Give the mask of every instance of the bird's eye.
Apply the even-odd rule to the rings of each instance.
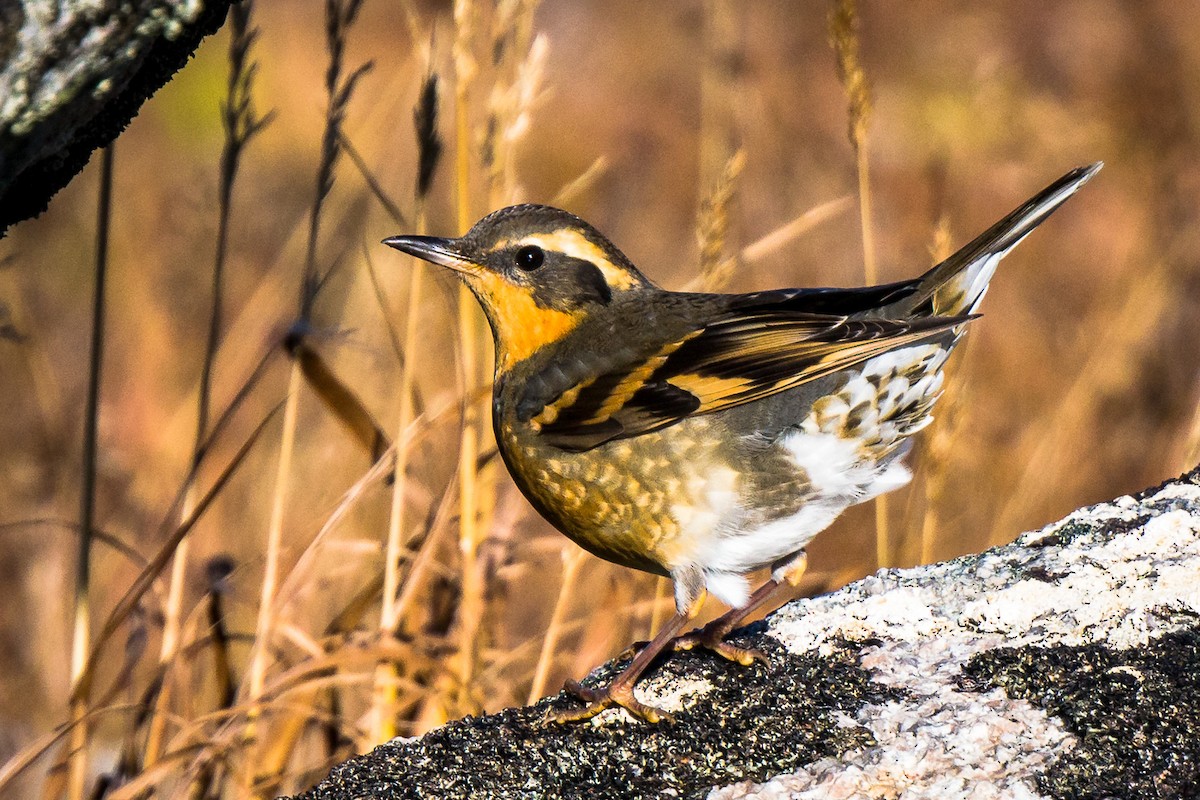
[[[532,271],[537,269],[543,264],[545,256],[544,252],[540,247],[529,245],[522,247],[516,251],[514,258],[516,266],[525,271]]]

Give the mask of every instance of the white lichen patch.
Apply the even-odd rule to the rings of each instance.
[[[879,683],[904,689],[905,699],[862,707],[854,721],[871,732],[876,744],[815,762],[800,772],[755,785],[745,783],[712,791],[711,798],[740,798],[1037,798],[1031,774],[1076,742],[1057,720],[1023,700],[1012,700],[998,689],[983,694],[959,690],[962,666],[975,655],[999,647],[1102,644],[1127,649],[1195,622],[1186,618],[1200,612],[1200,487],[1175,483],[1140,502],[1128,497],[1075,512],[1047,529],[1023,535],[1014,544],[981,555],[915,569],[884,571],[828,596],[793,603],[772,617],[769,632],[793,652],[831,651],[839,640],[878,640],[882,644],[864,649],[861,663]]]
[[[702,696],[713,690],[714,686],[707,678],[693,676],[677,679],[669,679],[666,675],[659,674],[640,684],[635,689],[635,695],[640,701],[670,712],[677,712],[693,705]]]
[[[115,81],[123,85],[131,66],[158,37],[174,40],[204,11],[204,0],[161,0],[145,9],[119,5],[115,9],[94,0],[42,0],[24,3],[24,22],[15,33],[12,51],[0,66],[0,129],[14,136],[27,136],[38,123],[87,92],[97,99],[111,92]],[[87,32],[76,40],[78,30]]]
[[[699,698],[711,691],[715,687],[708,679],[695,676],[675,678],[659,673],[647,678],[636,685],[634,692],[635,697],[638,701],[670,713],[676,713],[695,704]],[[636,719],[623,708],[614,708],[603,712],[592,719],[593,725],[604,726],[620,722],[639,724],[646,724]]]

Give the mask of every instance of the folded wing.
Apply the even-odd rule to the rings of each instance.
[[[610,440],[635,436],[662,429],[692,415],[710,413],[767,397],[853,366],[884,352],[926,339],[969,321],[973,316],[933,317],[902,320],[860,318],[802,311],[767,302],[758,306],[732,309],[685,335],[664,343],[645,356],[569,388],[531,417],[546,442],[570,451],[588,450]]]

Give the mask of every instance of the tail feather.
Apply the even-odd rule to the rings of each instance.
[[[1006,216],[919,279],[917,291],[904,300],[914,315],[952,316],[972,313],[981,301],[997,265],[1004,256],[1073,194],[1103,166],[1101,161],[1088,166],[1076,168],[1063,176]]]

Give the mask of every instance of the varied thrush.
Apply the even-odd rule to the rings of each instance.
[[[587,705],[555,715],[559,721],[587,718],[615,704],[652,723],[666,714],[635,699],[632,688],[663,649],[702,646],[748,666],[760,654],[722,641],[741,619],[770,602],[779,587],[797,582],[805,566],[805,545],[847,508],[907,484],[912,475],[902,462],[909,437],[928,424],[942,385],[942,365],[980,303],[999,260],[1101,168],[1100,162],[1065,175],[919,278],[866,288],[781,289],[741,294],[674,292],[656,287],[600,232],[571,213],[543,205],[516,205],[487,215],[459,239],[395,235],[383,243],[456,272],[480,301],[495,338],[494,429],[500,453],[520,490],[547,520],[581,546],[604,559],[673,579],[676,614],[607,687],[598,690],[567,684]],[[678,634],[697,613],[706,590],[733,610],[687,636]],[[750,594],[745,574],[769,566],[771,578]]]

